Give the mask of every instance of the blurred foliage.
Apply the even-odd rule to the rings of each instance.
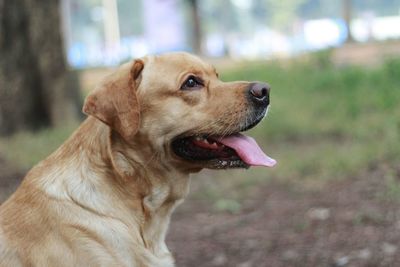
[[[342,18],[343,12],[342,1],[320,0],[254,0],[250,1],[242,0],[224,0],[218,1],[204,0],[199,2],[202,20],[202,22],[205,32],[220,32],[227,34],[234,32],[254,32],[254,25],[263,25],[286,32],[291,32],[293,29],[293,23],[300,20],[327,18]],[[367,14],[374,16],[383,16],[398,15],[399,9],[399,0],[352,0],[352,9],[354,17],[361,17]],[[123,2],[128,0],[119,0]]]
[[[342,1],[320,0],[232,0],[222,0],[218,1],[208,0],[197,1],[203,35],[219,33],[224,39],[229,40],[232,35],[239,33],[253,34],[259,28],[271,28],[286,33],[291,33],[298,30],[299,22],[311,19],[332,18],[341,18],[343,14]],[[71,12],[74,16],[71,21],[73,29],[71,39],[77,40],[81,43],[99,43],[105,34],[103,21],[104,11],[102,5],[102,0],[71,0],[72,5]],[[144,33],[143,0],[117,0],[117,4],[121,37],[139,36]],[[352,0],[352,9],[353,17],[366,17],[398,15],[399,9],[399,0]],[[191,25],[194,19],[190,9],[189,1],[176,1],[180,7],[172,16],[183,14],[185,25]],[[192,27],[186,27],[187,35],[192,36]]]
[[[307,0],[299,7],[298,11],[298,15],[302,18],[309,18],[336,17],[340,16],[342,10],[341,1],[321,0]],[[352,0],[352,9],[354,13],[354,16],[362,16],[366,12],[371,12],[375,15],[382,16],[398,15],[399,1],[397,0]]]
[[[308,0],[282,0],[278,1],[274,0],[264,0],[265,5],[267,6],[270,11],[270,19],[269,24],[274,28],[284,30],[289,30],[297,16],[297,12],[300,6]]]
[[[123,0],[123,1],[119,0],[121,1],[117,1],[118,13],[120,25],[120,33],[122,37],[127,36],[143,34],[144,23],[142,1]]]

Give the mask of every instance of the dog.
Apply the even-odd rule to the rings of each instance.
[[[245,168],[255,165],[272,167],[276,161],[264,154],[254,140],[239,133],[253,127],[264,118],[268,110],[270,88],[268,84],[257,82],[220,82],[215,68],[195,56],[185,53],[171,53],[162,55],[144,57],[122,65],[87,96],[83,108],[88,117],[64,144],[46,159],[30,170],[17,190],[0,208],[0,267],[37,266],[106,266],[165,267],[174,266],[174,260],[165,243],[165,238],[171,214],[187,195],[190,181],[189,174],[197,172],[204,168],[216,169]]]

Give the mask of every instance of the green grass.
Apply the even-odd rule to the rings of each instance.
[[[0,138],[0,149],[2,156],[5,156],[8,161],[13,163],[13,165],[22,169],[27,170],[40,161],[45,158],[67,139],[68,137],[78,125],[78,123],[72,123],[59,128],[45,129],[33,133],[27,132],[22,132],[7,138]]]
[[[322,186],[326,181],[348,178],[359,175],[369,167],[384,164],[393,166],[400,163],[400,59],[393,59],[378,67],[370,68],[351,66],[334,66],[329,59],[329,51],[312,56],[307,60],[300,60],[284,63],[275,61],[247,63],[237,68],[220,70],[221,78],[226,81],[239,80],[255,80],[266,81],[272,85],[271,108],[268,118],[248,133],[254,136],[267,153],[278,160],[278,166],[272,169],[254,168],[247,170],[212,172],[203,172],[197,176],[203,183],[198,192],[200,196],[218,200],[221,195],[230,201],[216,201],[216,210],[236,210],[240,208],[235,201],[240,197],[251,195],[255,187],[272,179],[302,186]],[[0,139],[0,151],[9,159],[27,169],[54,150],[72,131],[76,125],[59,129],[45,130],[34,134],[22,133],[7,139]],[[400,187],[391,180],[389,187],[392,195],[397,195]]]

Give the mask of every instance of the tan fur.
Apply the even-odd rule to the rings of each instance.
[[[224,83],[219,80],[213,67],[188,54],[176,53],[160,56],[147,57],[124,65],[108,78],[85,100],[84,112],[90,115],[67,141],[60,148],[30,171],[19,188],[0,208],[0,267],[35,266],[114,266],[163,267],[174,266],[174,261],[164,242],[172,210],[187,196],[189,185],[189,173],[201,170],[202,166],[179,159],[171,152],[170,143],[175,137],[188,132],[224,133],[241,123],[246,115],[246,101],[243,93],[249,84],[244,82]],[[181,85],[189,74],[201,76],[205,82],[205,88],[188,93],[180,90]]]

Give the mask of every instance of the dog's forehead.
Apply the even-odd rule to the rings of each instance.
[[[148,66],[164,73],[171,73],[175,72],[179,73],[184,72],[203,72],[210,75],[215,74],[216,72],[214,67],[196,56],[183,52],[177,52],[173,53],[169,53],[155,56],[147,57],[146,59]]]

